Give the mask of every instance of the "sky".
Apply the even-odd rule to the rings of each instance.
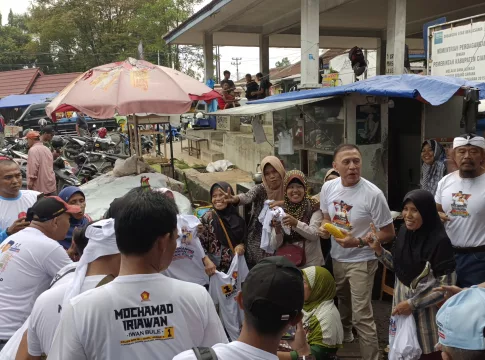
[[[247,73],[254,75],[260,71],[259,64],[259,49],[256,47],[220,47],[221,61],[221,73],[225,70],[230,70],[232,80],[237,80],[236,66],[232,65],[232,58],[242,58],[239,68],[239,78],[241,78]],[[15,13],[25,13],[31,4],[31,0],[0,0],[0,11],[2,15],[2,21],[4,25],[7,21],[7,17],[10,9]],[[300,48],[287,49],[283,48],[270,48],[270,68],[274,67],[276,62],[285,57],[289,59],[292,64],[300,61]],[[196,11],[200,9],[212,0],[204,0],[200,5],[196,7]]]

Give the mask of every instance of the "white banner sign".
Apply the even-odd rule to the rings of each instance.
[[[436,75],[458,77],[473,81],[481,81],[485,80],[485,22],[476,22],[476,23],[455,27],[439,31],[435,31],[432,38],[431,69],[431,75]]]

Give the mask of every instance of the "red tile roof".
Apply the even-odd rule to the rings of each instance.
[[[29,92],[31,94],[41,94],[46,93],[59,92],[62,90],[80,75],[82,73],[66,73],[62,74],[44,75],[37,78]]]
[[[37,77],[43,75],[39,69],[35,68],[27,69],[0,72],[0,98],[10,95],[14,95],[27,94],[32,86]]]

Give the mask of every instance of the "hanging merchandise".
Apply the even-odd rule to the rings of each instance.
[[[179,236],[177,239],[177,247],[174,253],[171,264],[168,269],[162,272],[166,276],[183,281],[195,283],[203,286],[209,284],[209,279],[205,272],[205,269],[202,260],[205,256],[205,253],[200,242],[198,235],[197,228],[200,223],[199,219],[195,216],[191,215],[177,215],[177,228]]]
[[[262,119],[259,117],[254,117],[251,124],[252,124],[252,128],[255,142],[258,144],[261,144],[267,142],[266,134],[264,133],[264,129],[262,125]]]
[[[244,257],[236,254],[233,259],[227,274],[217,271],[210,279],[209,292],[215,304],[219,304],[219,307],[223,325],[229,337],[229,341],[234,341],[238,339],[242,326],[244,318],[244,314],[236,301],[235,297],[241,289],[241,284],[244,282],[249,271]]]
[[[278,154],[281,155],[294,155],[293,136],[291,130],[284,130],[278,134],[279,143],[278,148]]]

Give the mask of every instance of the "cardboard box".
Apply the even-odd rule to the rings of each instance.
[[[7,137],[19,137],[19,133],[21,133],[23,129],[24,128],[17,126],[5,126],[4,132],[4,136]]]

